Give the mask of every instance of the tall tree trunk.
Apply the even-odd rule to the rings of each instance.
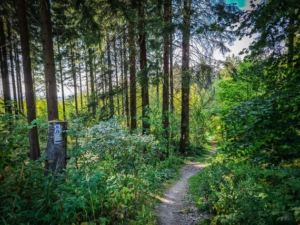
[[[170,53],[170,86],[170,109],[173,114],[174,110],[174,86],[173,69],[173,30],[172,30],[169,35],[170,41],[169,39]],[[170,6],[169,13],[170,13],[169,20],[170,26],[172,23],[172,2],[170,2]]]
[[[110,45],[110,40],[109,35],[108,33],[106,38],[107,44],[107,55],[108,71],[108,75],[109,93],[109,100],[110,114],[110,118],[112,118],[114,114],[114,108],[113,93],[112,76],[112,67],[111,62]]]
[[[136,54],[134,34],[134,29],[132,24],[129,24],[129,60],[130,80],[130,110],[131,128],[130,126],[131,131],[135,130],[137,127],[137,119],[136,96],[136,61],[135,54]]]
[[[44,67],[46,86],[47,109],[48,115],[48,121],[54,120],[59,118],[58,113],[57,94],[57,90],[55,72],[55,68],[53,48],[52,31],[51,17],[50,10],[50,5],[49,0],[40,0],[40,7],[41,29],[42,34],[43,56]]]
[[[14,70],[13,50],[13,44],[11,34],[11,28],[9,20],[7,18],[6,22],[7,21],[8,41],[10,46],[9,47],[9,57],[10,61],[11,75],[12,80],[13,94],[13,105],[15,113],[15,115],[18,115],[17,104],[17,99],[16,86],[16,82]]]
[[[157,108],[159,108],[160,102],[160,95],[159,88],[160,90],[159,86],[160,82],[159,83],[160,78],[160,74],[159,69],[158,70],[160,64],[158,59],[159,57],[159,56],[156,52],[156,96]]]
[[[121,51],[120,56],[120,60],[121,76],[121,97],[122,95],[121,99],[122,103],[121,115],[123,116],[125,115],[124,104],[125,106],[124,93],[124,64],[123,55],[123,51]],[[121,50],[124,45],[123,44],[123,40],[121,36],[120,41],[120,49],[121,47]]]
[[[10,114],[12,113],[11,106],[11,102],[10,88],[8,70],[7,56],[6,43],[6,37],[4,31],[4,22],[2,18],[2,16],[0,16],[0,61],[1,66],[2,80],[3,92],[4,98],[5,112]]]
[[[91,94],[90,99],[90,103],[88,103],[92,105],[92,117],[95,117],[96,113],[96,108],[95,95],[94,80],[93,63],[93,56],[92,49],[90,48],[88,49],[89,61],[89,66],[90,78]]]
[[[109,90],[108,83],[109,85],[108,78],[109,75],[108,74],[108,70],[106,67],[105,73],[103,74],[104,78],[103,76],[104,86],[104,93],[105,99],[104,97],[105,105],[106,106],[107,106],[108,102],[107,104],[107,98],[109,98],[109,94],[106,93],[110,92],[107,90]],[[106,109],[106,107],[104,108]]]
[[[97,69],[96,56],[94,56],[93,59],[93,63],[94,79],[94,91],[95,89],[94,97],[95,101],[94,99],[95,105],[95,111],[97,111],[99,103],[98,105],[98,92],[97,77]]]
[[[27,121],[29,126],[36,118],[36,114],[35,95],[33,85],[32,75],[31,62],[30,51],[29,36],[27,20],[26,15],[26,9],[25,0],[17,0],[17,10],[19,22],[20,35],[21,39],[22,56],[24,77],[25,89],[27,113]],[[30,155],[30,159],[35,160],[40,157],[40,151],[38,133],[37,126],[33,126],[33,128],[29,130]]]
[[[17,84],[18,100],[18,107],[21,112],[25,112],[24,111],[23,97],[22,86],[20,69],[20,65],[19,54],[18,49],[16,44],[14,44],[15,57],[16,67],[16,74]]]
[[[185,153],[186,146],[189,144],[189,106],[190,84],[190,73],[189,68],[190,52],[190,48],[189,44],[190,40],[190,16],[191,0],[184,0],[183,23],[182,33],[183,37],[182,40],[182,98],[181,121],[181,126],[180,147],[180,151],[181,153]]]
[[[124,89],[125,105],[124,107],[125,111],[127,126],[128,127],[130,127],[130,122],[129,105],[128,87],[128,68],[127,51],[127,46],[126,44],[128,39],[127,38],[126,34],[126,30],[124,31],[123,42],[123,46],[124,70]]]
[[[80,105],[81,105],[80,109],[83,110],[83,93],[82,84],[81,69],[81,52],[79,43],[77,43],[77,46],[79,50],[78,58],[79,66],[79,77],[80,93]]]
[[[170,40],[168,31],[170,12],[170,8],[171,0],[165,0],[164,5],[164,14],[163,16],[165,29],[164,33],[163,54],[163,91],[162,96],[163,100],[162,109],[162,118],[163,128],[165,133],[165,137],[167,141],[169,138],[169,134],[168,130],[169,126],[169,117],[168,113],[169,109],[169,58],[170,56],[169,51],[170,49],[169,44],[170,46],[169,40]]]
[[[160,106],[160,85],[161,71],[162,70],[158,69],[162,67],[162,63],[160,59],[161,59],[161,52],[160,50],[156,50],[155,52],[156,60],[155,64],[156,66],[156,107],[159,108]],[[156,15],[157,18],[161,18],[161,16],[163,9],[164,4],[163,6],[164,1],[158,0],[155,1],[156,5],[155,9]]]
[[[147,120],[146,122],[147,116],[147,107],[149,107],[149,103],[148,82],[148,76],[147,59],[146,38],[145,24],[144,20],[145,8],[144,4],[146,4],[147,3],[143,0],[144,1],[140,1],[138,10],[139,22],[138,27],[139,31],[139,35],[138,39],[140,54],[140,67],[141,73],[140,71],[141,80],[142,104],[142,117],[145,119],[142,121],[143,134],[148,133],[150,129],[150,125]]]
[[[78,116],[78,107],[77,90],[77,85],[76,70],[75,66],[74,57],[73,47],[71,44],[71,59],[72,75],[73,79],[74,91],[74,96],[75,106],[76,116]]]
[[[174,83],[173,66],[173,54],[172,37],[172,33],[170,36],[170,110],[173,114],[174,110]]]
[[[80,92],[80,109],[83,110],[83,95],[82,84],[81,69],[81,63],[79,60],[79,78]]]
[[[105,88],[106,82],[106,78],[105,73],[106,73],[105,69],[101,69],[100,77],[101,79],[101,87],[102,91],[101,95],[102,103],[102,108],[105,109],[106,107],[106,99],[105,95],[106,91],[105,93],[106,86]],[[104,59],[104,51],[102,51],[100,59],[101,59],[100,65],[102,66],[100,67],[104,67],[103,63]]]
[[[60,78],[60,82],[62,93],[62,100],[63,114],[63,118],[65,122],[66,120],[66,113],[65,104],[64,87],[64,82],[63,75],[62,64],[61,60],[62,60],[61,52],[60,50],[59,39],[57,39],[57,45],[59,57],[59,64]]]
[[[88,70],[88,62],[85,58],[85,70],[86,86],[86,97],[88,108],[88,113],[90,112],[90,108],[89,93],[89,85]],[[84,47],[84,52],[85,54],[83,55],[87,55],[86,49]]]
[[[119,93],[119,86],[118,71],[118,64],[117,57],[116,42],[116,36],[113,43],[114,53],[114,59],[115,69],[116,85],[116,91],[117,107],[118,115],[120,115],[120,108]]]

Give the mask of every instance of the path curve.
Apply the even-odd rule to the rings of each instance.
[[[158,206],[157,211],[158,223],[161,225],[190,225],[197,224],[202,219],[209,217],[210,216],[204,213],[199,213],[196,207],[193,202],[189,199],[188,188],[188,184],[187,180],[192,176],[196,175],[199,170],[205,167],[205,162],[201,163],[189,162],[181,169],[181,179],[168,190],[161,199],[162,203]],[[210,156],[216,152],[216,148],[215,143],[212,142],[212,150]]]

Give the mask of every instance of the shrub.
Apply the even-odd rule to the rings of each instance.
[[[132,134],[127,130],[120,127],[114,119],[92,127],[88,129],[83,126],[80,120],[74,120],[69,126],[69,141],[71,158],[68,162],[66,171],[57,177],[50,176],[44,177],[43,158],[36,161],[17,160],[14,167],[10,163],[4,167],[5,180],[0,182],[0,217],[2,224],[76,224],[86,222],[101,224],[153,224],[155,219],[151,209],[152,198],[150,193],[160,188],[160,183],[173,177],[181,161],[171,157],[165,162],[160,162],[160,144],[154,137]]]
[[[203,170],[200,174],[192,179],[192,192],[197,193],[194,199],[200,209],[206,210],[215,215],[214,219],[214,223],[221,224],[276,224],[283,220],[287,224],[295,224],[300,222],[300,177],[299,179],[300,171],[298,168],[283,168],[272,166],[267,167],[259,166],[254,166],[249,163],[247,159],[241,159],[229,158],[224,155],[220,154],[213,160],[211,165]]]

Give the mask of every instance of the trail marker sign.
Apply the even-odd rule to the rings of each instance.
[[[62,135],[61,131],[62,133],[61,125],[59,124],[54,124],[54,144],[58,144],[63,140]]]

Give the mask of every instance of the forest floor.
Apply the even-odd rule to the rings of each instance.
[[[162,197],[160,198],[161,202],[156,210],[158,221],[160,225],[189,225],[198,224],[200,220],[211,217],[209,214],[203,213],[198,212],[197,208],[190,198],[191,197],[188,193],[189,184],[188,183],[188,179],[193,176],[197,174],[200,170],[206,166],[205,162],[200,163],[194,162],[188,162],[181,170],[181,176],[180,180],[170,187]],[[216,147],[214,143],[212,143],[212,149],[210,153],[210,156],[216,152]]]

